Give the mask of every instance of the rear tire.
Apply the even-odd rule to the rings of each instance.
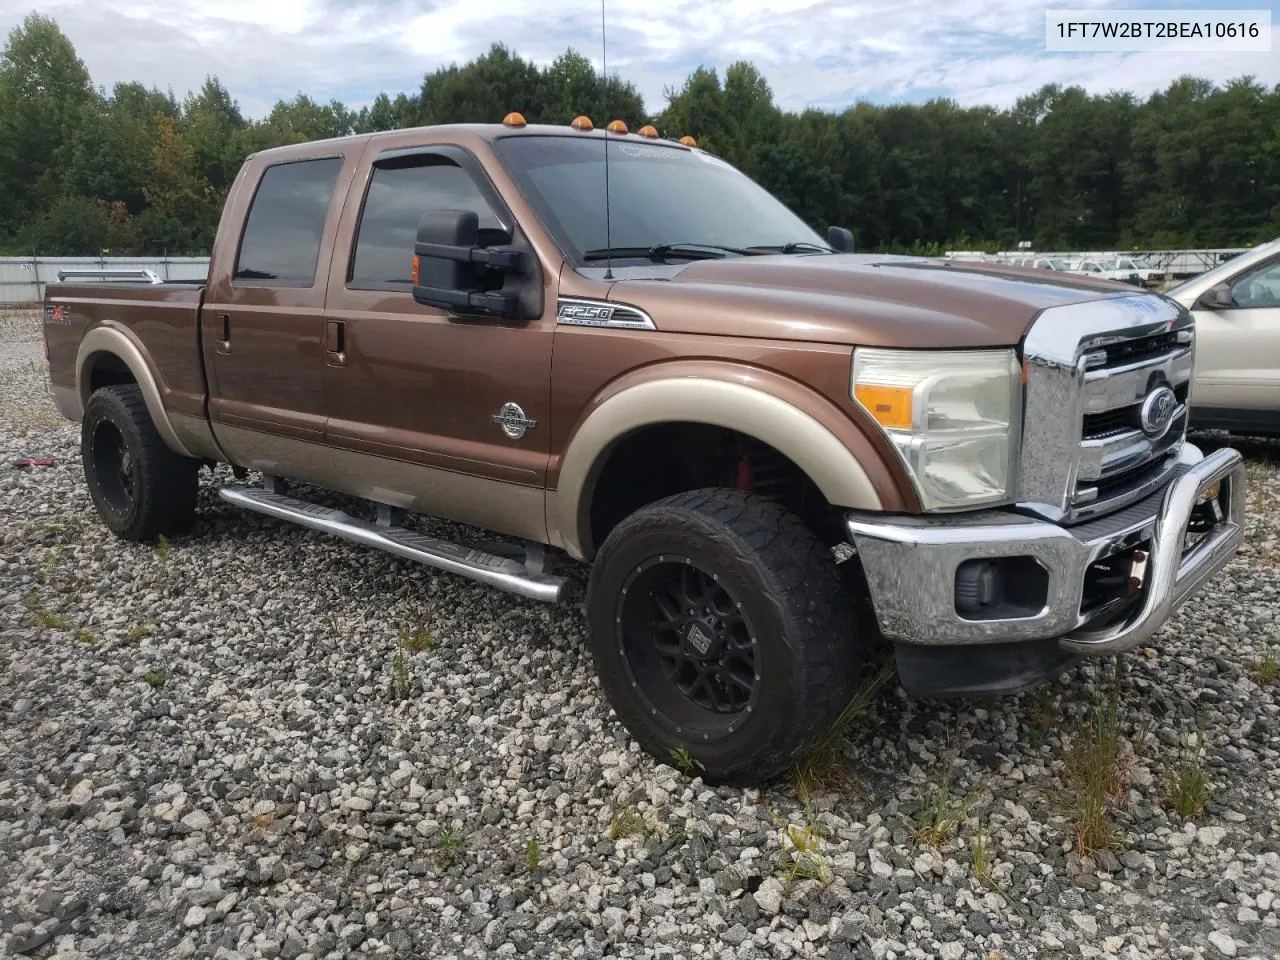
[[[592,652],[600,682],[618,717],[648,753],[716,783],[747,785],[765,782],[788,770],[827,731],[854,692],[865,649],[856,634],[854,603],[831,557],[805,523],[772,500],[728,489],[707,489],[678,494],[644,507],[620,522],[600,548],[591,572],[587,600]]]
[[[103,387],[90,396],[82,422],[81,453],[88,489],[99,514],[109,529],[123,539],[142,541],[183,531],[194,517],[197,494],[199,461],[176,454],[167,447],[153,423],[138,385],[129,384]]]

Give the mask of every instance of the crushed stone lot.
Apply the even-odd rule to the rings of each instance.
[[[77,427],[57,418],[48,395],[37,312],[0,314],[0,956],[319,958],[348,956],[758,958],[1278,957],[1280,940],[1280,444],[1236,441],[1250,459],[1248,542],[1223,575],[1144,648],[1119,662],[1086,663],[1024,697],[946,704],[909,698],[890,680],[838,745],[840,762],[761,790],[715,788],[640,753],[600,697],[576,604],[554,609],[233,508],[215,497],[229,471],[203,481],[200,521],[189,535],[149,546],[116,541],[98,521],[81,477]],[[52,457],[55,467],[14,467],[24,457]]]

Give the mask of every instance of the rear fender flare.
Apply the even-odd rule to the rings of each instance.
[[[125,364],[140,388],[149,414],[165,444],[175,453],[188,457],[194,456],[181,441],[174,429],[163,402],[163,398],[155,376],[136,342],[122,330],[108,326],[98,326],[88,331],[80,342],[76,360],[76,392],[80,402],[81,415],[90,398],[91,366],[95,356],[105,353],[113,355]]]

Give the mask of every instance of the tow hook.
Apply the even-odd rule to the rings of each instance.
[[[1135,590],[1141,589],[1145,581],[1145,577],[1148,561],[1148,552],[1141,550],[1135,550],[1131,556],[1128,586]]]

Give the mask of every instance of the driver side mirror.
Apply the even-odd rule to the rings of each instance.
[[[423,214],[418,226],[411,275],[415,302],[458,312],[475,312],[504,317],[517,317],[521,312],[519,292],[492,289],[494,274],[523,274],[526,269],[526,256],[523,251],[509,247],[484,247],[478,245],[479,230],[477,213],[473,211],[449,210],[433,210]]]
[[[829,245],[838,252],[854,252],[854,241],[853,234],[849,229],[832,225],[828,227],[826,233],[826,239]]]
[[[1218,310],[1235,306],[1230,285],[1225,282],[1214,286],[1201,295],[1193,305],[1193,309]]]

